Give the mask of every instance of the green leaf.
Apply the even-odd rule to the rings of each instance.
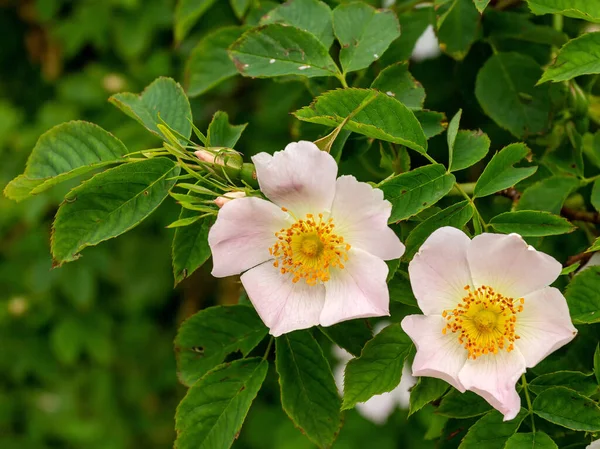
[[[392,42],[400,36],[400,26],[394,11],[386,9],[376,9],[362,2],[353,2],[340,5],[333,10],[333,25],[335,34],[341,46],[340,60],[344,73],[360,70],[365,68],[378,59],[387,49]]]
[[[282,405],[284,410],[297,427],[301,429],[311,441],[321,448],[330,447],[334,441],[341,427],[340,400],[329,364],[325,358],[320,347],[309,331],[296,331],[276,338],[276,368],[280,378],[281,396]]]
[[[81,121],[72,121],[57,126],[44,133],[37,142],[28,159],[26,168],[24,173],[11,181],[6,187],[4,193],[8,198],[19,201],[41,192],[59,183],[107,165],[122,162],[124,157],[128,152],[122,142],[111,134],[94,124]]]
[[[498,215],[492,218],[489,223],[494,229],[502,233],[517,233],[524,237],[538,237],[563,234],[571,232],[576,229],[569,221],[562,217],[547,212],[537,211],[516,211],[514,212],[506,212]]]
[[[261,25],[273,23],[281,23],[290,25],[312,34],[322,43],[325,48],[329,49],[334,39],[332,23],[332,12],[329,6],[324,2],[317,0],[289,0],[275,8],[262,18]]]
[[[593,206],[596,210],[600,212],[600,179],[597,179],[594,183],[592,189],[591,197],[590,200]]]
[[[486,30],[489,29],[489,38],[493,41],[497,41],[501,39],[511,39],[534,43],[559,47],[565,44],[568,38],[563,32],[554,29],[550,26],[538,25],[530,21],[531,15],[526,13],[503,11],[498,11],[490,8],[485,14]]]
[[[566,289],[565,294],[573,322],[577,324],[591,324],[600,322],[600,266],[592,266],[574,276],[571,282]]]
[[[172,248],[173,273],[176,285],[192,274],[197,269],[203,265],[211,256],[211,252],[208,243],[208,233],[210,228],[214,222],[214,217],[205,217],[196,220],[183,226],[176,228],[173,239]],[[179,217],[179,221],[197,217],[199,212],[183,208],[182,209]]]
[[[438,16],[437,27],[437,36],[439,40],[441,49],[450,56],[456,60],[460,60],[464,59],[472,45],[478,36],[481,17],[472,0],[452,0],[443,3],[437,12]]]
[[[457,136],[462,115],[462,109],[459,109],[458,111],[451,120],[448,126],[447,133],[447,140],[449,151],[449,161],[448,165],[452,166],[454,150],[454,147]]]
[[[533,409],[534,413],[550,422],[570,429],[579,431],[596,432],[600,431],[600,409],[594,401],[574,391],[564,387],[555,387],[547,390],[538,395],[533,403]]]
[[[442,164],[434,164],[415,169],[411,171],[386,180],[378,186],[384,193],[385,198],[389,200],[392,204],[392,212],[389,221],[391,223],[406,219],[433,205],[450,191],[455,181],[455,177],[451,174],[447,173]]]
[[[188,99],[180,85],[170,78],[160,77],[154,81],[139,95],[131,93],[119,93],[110,97],[109,101],[129,116],[136,120],[154,134],[164,139],[165,138],[156,126],[164,122],[171,129],[175,131],[185,138],[190,138],[192,129],[192,114]]]
[[[191,386],[210,370],[222,362],[228,354],[239,351],[246,356],[257,346],[267,333],[268,329],[264,325],[253,308],[245,305],[232,305],[230,306],[216,306],[203,309],[189,318],[180,326],[174,343],[178,361],[179,379],[185,386]]]
[[[229,122],[229,118],[227,113],[222,111],[217,111],[214,115],[212,120],[208,127],[207,138],[207,146],[233,148],[248,124],[236,125],[231,125]]]
[[[439,398],[444,394],[449,387],[447,383],[439,379],[431,377],[420,377],[418,382],[411,391],[410,396],[409,416],[419,411],[422,407]]]
[[[425,91],[421,84],[413,78],[408,69],[408,63],[404,62],[400,62],[390,66],[381,71],[370,87],[380,91],[396,99],[412,110],[422,110],[425,99]]]
[[[373,396],[391,391],[399,384],[405,360],[412,346],[412,342],[401,328],[400,323],[395,323],[386,327],[365,345],[360,357],[352,360],[346,365],[344,380],[344,397],[342,409],[349,409],[359,402],[365,402]]]
[[[412,291],[412,288],[407,274],[397,271],[388,284],[391,301],[396,301],[409,306],[418,307],[416,299]]]
[[[503,449],[558,449],[558,447],[548,435],[540,431],[533,433],[519,433],[515,434],[510,438],[507,441]]]
[[[561,271],[560,275],[567,275],[575,271],[580,267],[581,263],[582,262],[576,262],[571,265],[569,265],[563,268]]]
[[[563,386],[580,393],[585,396],[591,396],[598,390],[598,386],[591,374],[587,374],[575,371],[557,371],[559,372],[550,373],[539,376],[529,383],[529,388],[533,393],[538,394],[552,387],[559,386]]]
[[[548,81],[558,82],[562,81],[566,81],[578,76],[600,73],[600,32],[593,32],[591,33],[586,33],[579,37],[568,42],[561,48],[552,65],[546,68],[538,84]]]
[[[469,430],[459,446],[459,449],[479,449],[483,447],[486,449],[503,449],[509,438],[515,434],[524,419],[528,414],[527,410],[521,409],[520,413],[514,419],[505,422],[502,414],[497,411],[493,411],[487,414],[477,421]]]
[[[408,237],[405,242],[406,247],[406,251],[402,258],[405,260],[411,260],[414,255],[429,236],[437,229],[444,226],[451,226],[459,229],[463,228],[473,215],[473,209],[469,201],[466,200],[461,202],[454,204],[430,217],[415,227]]]
[[[561,14],[568,17],[581,19],[596,23],[600,23],[600,6],[597,2],[586,0],[527,0],[529,7],[533,13],[537,15],[548,14]]]
[[[175,42],[181,42],[186,36],[200,18],[217,0],[178,0],[175,10],[175,28],[174,26]]]
[[[443,416],[460,419],[465,419],[481,415],[489,411],[491,407],[484,399],[472,392],[468,391],[461,393],[454,389],[443,398],[437,410],[437,413]]]
[[[595,351],[594,356],[593,362],[594,372],[597,384],[600,385],[600,344],[598,344]]]
[[[238,19],[242,19],[245,15],[249,7],[252,0],[230,0],[230,3],[233,10],[235,14]]]
[[[483,197],[513,186],[524,179],[532,175],[537,170],[536,166],[532,167],[514,168],[513,165],[525,158],[529,157],[530,151],[528,147],[522,143],[516,143],[507,146],[494,155],[486,167],[478,180],[474,189],[474,197]]]
[[[252,77],[272,77],[288,75],[299,75],[308,77],[327,76],[339,76],[339,70],[330,56],[328,51],[318,39],[310,33],[291,26],[279,24],[270,24],[246,31],[229,49],[229,53],[238,70],[242,75]]]
[[[327,327],[319,327],[323,334],[327,336],[331,341],[347,351],[354,356],[359,356],[366,343],[373,338],[373,332],[367,320],[350,320]]]
[[[481,131],[460,130],[457,134],[453,149],[453,156],[450,164],[450,171],[458,171],[470,167],[485,157],[489,151],[490,143],[489,137]]]
[[[249,27],[222,27],[202,38],[193,50],[186,64],[185,81],[186,90],[189,97],[196,97],[211,89],[225,80],[238,74],[238,70],[233,62],[230,58],[227,50]]]
[[[480,13],[484,13],[483,12],[488,5],[490,1],[491,0],[473,0],[474,3],[477,9]]]
[[[414,114],[420,124],[427,139],[431,138],[442,133],[446,128],[446,117],[444,113],[434,111],[426,110],[415,110]]]
[[[239,360],[221,365],[208,373],[188,390],[187,394],[178,406],[175,418],[176,422],[177,438],[175,444],[175,449],[229,449],[236,438],[251,405],[262,385],[268,371],[268,362],[259,358],[252,358]]]
[[[137,162],[125,164],[98,174],[67,194],[57,213],[53,226],[51,249],[56,264],[75,260],[83,249],[119,235],[135,227],[156,209],[162,202],[176,181],[168,179],[179,175],[179,167],[167,158],[154,158]]]
[[[339,125],[348,117],[352,115],[351,119],[346,122],[345,129],[370,137],[403,145],[422,153],[426,152],[427,142],[421,126],[411,111],[401,103],[385,94],[371,89],[348,88],[329,91],[316,98],[312,104],[293,113],[300,120],[334,127]]]
[[[528,56],[518,53],[497,53],[488,59],[477,75],[475,93],[478,101],[485,113],[495,121],[499,126],[508,130],[516,137],[521,138],[541,133],[547,128],[550,110],[550,98],[548,85],[535,86],[542,72],[538,63]]]
[[[576,178],[569,176],[552,176],[530,186],[523,191],[516,208],[518,210],[535,210],[546,211],[558,215],[565,201],[571,193],[579,187],[580,183]]]
[[[589,252],[600,251],[600,237],[599,237],[592,243],[591,247],[585,252]]]

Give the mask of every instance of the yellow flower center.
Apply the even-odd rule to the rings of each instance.
[[[307,214],[305,219],[299,219],[287,229],[282,229],[274,234],[278,241],[268,250],[275,259],[273,265],[280,268],[281,274],[292,273],[294,284],[303,278],[308,285],[315,285],[320,282],[327,282],[330,278],[330,271],[331,267],[344,268],[344,262],[348,260],[348,252],[352,246],[344,242],[344,238],[333,233],[334,226],[333,219],[323,220],[323,214],[319,214],[316,220],[312,214]]]
[[[445,310],[442,315],[448,322],[442,330],[443,335],[450,331],[458,334],[459,343],[465,347],[468,351],[469,358],[475,359],[481,355],[490,353],[497,354],[499,350],[513,351],[515,340],[520,338],[515,332],[515,326],[517,319],[517,314],[523,311],[524,297],[517,300],[503,296],[487,286],[482,286],[473,291],[470,286],[463,287],[468,293],[454,310]]]

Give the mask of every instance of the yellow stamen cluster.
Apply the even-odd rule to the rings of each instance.
[[[458,334],[459,343],[465,347],[468,351],[469,358],[474,359],[485,354],[496,354],[501,350],[512,351],[516,340],[520,338],[515,332],[515,326],[517,319],[517,314],[523,311],[524,298],[513,299],[496,292],[489,286],[481,286],[475,290],[468,286],[464,286],[467,294],[454,310],[445,310],[442,315],[448,322],[442,330],[443,335],[450,331]]]
[[[273,265],[279,268],[282,274],[292,273],[294,284],[303,278],[310,285],[315,285],[320,282],[327,282],[330,278],[330,267],[344,268],[344,262],[348,260],[348,252],[352,246],[344,242],[344,238],[333,233],[334,225],[332,217],[324,221],[323,214],[319,214],[317,219],[311,214],[307,214],[305,219],[300,219],[288,228],[276,232],[277,242],[268,250],[275,259]]]

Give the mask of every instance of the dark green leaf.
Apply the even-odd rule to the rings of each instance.
[[[438,414],[452,418],[465,419],[481,415],[489,411],[491,407],[484,399],[474,393],[469,391],[462,393],[454,389],[443,398],[437,410]]]
[[[529,149],[524,143],[516,143],[507,146],[493,156],[478,180],[474,190],[474,197],[483,197],[513,186],[519,182],[535,173],[537,167],[514,168],[513,165],[525,158],[531,153]]]
[[[550,110],[550,99],[548,86],[535,86],[542,72],[539,64],[528,56],[518,53],[497,53],[488,59],[477,75],[475,94],[484,112],[500,126],[506,129],[518,138],[522,138],[543,132],[547,128]]]
[[[443,51],[456,60],[463,60],[479,34],[480,16],[472,0],[451,0],[446,2],[438,9],[437,34],[440,43],[440,47]]]
[[[334,127],[339,125],[349,116],[354,113],[351,119],[346,122],[345,129],[374,138],[404,145],[422,153],[426,151],[427,143],[421,126],[411,111],[397,100],[376,90],[366,89],[350,88],[330,91],[316,98],[312,104],[297,111],[293,114],[300,120]]]
[[[555,387],[547,390],[538,395],[533,403],[533,411],[539,416],[555,424],[574,430],[592,432],[596,432],[600,431],[600,409],[594,401],[574,391],[564,387]]]
[[[162,202],[175,182],[169,179],[179,174],[179,168],[171,160],[164,158],[155,158],[118,166],[95,176],[67,194],[57,213],[53,226],[52,243],[52,253],[56,264],[75,260],[83,249],[119,235],[136,226],[156,209]]]
[[[339,323],[332,326],[319,328],[330,340],[353,355],[358,357],[366,343],[373,338],[373,333],[368,321],[360,319],[358,320],[352,320]]]
[[[399,18],[401,25],[401,36],[391,43],[387,51],[384,53],[379,62],[385,67],[396,63],[400,61],[406,61],[410,58],[416,43],[420,37],[429,25],[434,25],[435,19],[434,7],[424,7],[403,12]]]
[[[348,409],[354,407],[356,403],[366,401],[375,395],[393,390],[400,383],[404,362],[412,346],[411,340],[404,332],[399,323],[394,323],[385,328],[366,344],[359,358],[355,358],[348,363],[345,370],[344,385],[344,399],[342,409]]]
[[[518,210],[535,210],[546,211],[558,215],[565,201],[572,192],[579,187],[580,183],[576,178],[568,176],[552,176],[530,186],[523,191],[516,208]]]
[[[599,179],[594,182],[593,186],[590,200],[595,209],[600,212],[600,179]]]
[[[329,364],[325,358],[320,347],[309,331],[302,330],[286,334],[276,339],[276,367],[280,378],[281,398],[283,408],[295,425],[301,429],[311,441],[322,448],[331,446],[340,430],[341,424],[340,400]]]
[[[485,157],[489,151],[490,143],[489,137],[481,131],[460,130],[456,136],[453,149],[453,156],[450,165],[450,171],[458,171],[470,167]]]
[[[213,147],[220,147],[233,148],[248,124],[236,125],[231,125],[229,122],[229,118],[227,112],[217,111],[214,115],[212,120],[208,127],[207,138],[207,145]]]
[[[600,32],[593,32],[584,34],[578,38],[569,41],[561,48],[552,65],[546,68],[538,84],[548,81],[559,82],[568,80],[583,75],[600,73]]]
[[[485,15],[485,20],[486,26],[490,29],[489,36],[492,40],[511,39],[547,45],[551,45],[559,47],[565,44],[568,39],[565,33],[554,29],[550,26],[538,25],[530,21],[531,15],[517,12],[503,11],[498,11],[490,8]]]
[[[4,193],[8,198],[19,201],[27,198],[31,195],[39,193],[59,183],[101,167],[121,161],[128,151],[121,141],[101,128],[91,123],[79,121],[72,121],[57,126],[44,133],[37,142],[29,157],[26,168],[24,173],[11,181],[6,187]]]
[[[208,373],[188,390],[186,395],[177,408],[176,421],[177,438],[175,444],[175,449],[226,449],[230,448],[237,436],[252,402],[260,389],[268,371],[268,362],[259,358],[252,358],[239,360],[221,365]]]
[[[229,306],[217,306],[204,309],[187,319],[179,328],[175,342],[175,350],[178,357],[179,379],[185,386],[191,386],[210,370],[222,362],[228,354],[239,351],[245,356],[264,338],[268,331],[252,307],[241,305],[233,305]]]
[[[427,139],[431,138],[442,133],[446,128],[446,117],[444,113],[434,111],[426,110],[415,110],[414,113],[422,128]]]
[[[409,306],[418,307],[417,301],[413,294],[409,279],[407,274],[398,271],[388,283],[391,301],[396,301]]]
[[[401,62],[390,66],[381,71],[370,87],[376,89],[388,95],[395,98],[410,109],[415,110],[422,110],[425,99],[425,91],[421,84],[413,78],[408,69],[408,63]]]
[[[487,6],[489,4],[490,0],[473,0],[474,3],[477,9],[480,13],[484,13],[483,12]]]
[[[527,0],[529,7],[533,13],[538,15],[547,14],[561,14],[568,17],[576,18],[586,20],[591,22],[600,23],[600,4],[594,1],[584,0]]]
[[[513,419],[509,421],[503,421],[504,418],[502,414],[495,410],[485,415],[470,428],[460,445],[458,449],[478,449],[482,448],[489,449],[503,449],[509,438],[515,434],[524,419],[529,413],[524,409],[521,409],[520,413]]]
[[[504,233],[516,233],[526,237],[538,237],[563,234],[571,232],[576,229],[569,221],[562,217],[547,212],[537,211],[516,211],[514,212],[506,212],[498,215],[492,218],[489,223],[495,230]]]
[[[385,198],[389,200],[392,204],[392,212],[389,221],[391,223],[406,219],[433,205],[450,191],[455,181],[455,177],[451,174],[447,173],[444,167],[440,164],[434,164],[415,169],[411,171],[394,177],[384,181],[378,186],[384,193]]]
[[[189,276],[209,259],[211,255],[210,248],[208,245],[208,233],[210,228],[214,222],[214,217],[205,217],[184,226],[177,227],[173,239],[172,250],[173,272],[176,285]],[[179,218],[181,220],[189,219],[193,217],[197,217],[200,212],[193,211],[188,209],[182,208]]]
[[[451,120],[448,126],[447,133],[447,140],[449,151],[449,166],[452,166],[454,147],[457,136],[462,115],[462,109],[459,109],[458,111]]]
[[[216,0],[178,0],[175,12],[175,38],[176,42],[181,42],[186,36],[203,14],[214,4]]]
[[[246,13],[249,7],[252,0],[230,0],[230,2],[232,9],[233,9],[235,14],[238,19],[242,19]]]
[[[572,320],[577,324],[590,324],[600,322],[600,266],[593,266],[575,275],[564,293],[567,300]]]
[[[600,385],[600,344],[598,344],[595,351],[594,356],[593,364],[594,368],[594,372],[597,384]]]
[[[519,433],[515,434],[510,438],[507,441],[503,449],[558,449],[558,447],[548,435],[539,431],[535,433]]]
[[[539,394],[549,388],[557,386],[563,386],[580,393],[585,396],[591,396],[598,390],[598,386],[591,374],[585,374],[581,372],[571,371],[557,371],[559,372],[549,373],[536,377],[529,385],[529,389],[536,394]]]
[[[415,413],[429,403],[441,397],[449,387],[447,383],[439,379],[431,377],[421,377],[415,387],[411,390],[410,397],[410,401],[409,416]]]

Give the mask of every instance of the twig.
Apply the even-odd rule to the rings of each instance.
[[[583,265],[588,262],[594,253],[595,252],[584,252],[571,256],[569,256],[566,262],[565,266],[569,266],[579,262]]]
[[[600,213],[596,212],[591,212],[583,210],[575,210],[564,206],[561,210],[561,215],[566,218],[572,221],[580,221],[593,223],[600,224]]]

